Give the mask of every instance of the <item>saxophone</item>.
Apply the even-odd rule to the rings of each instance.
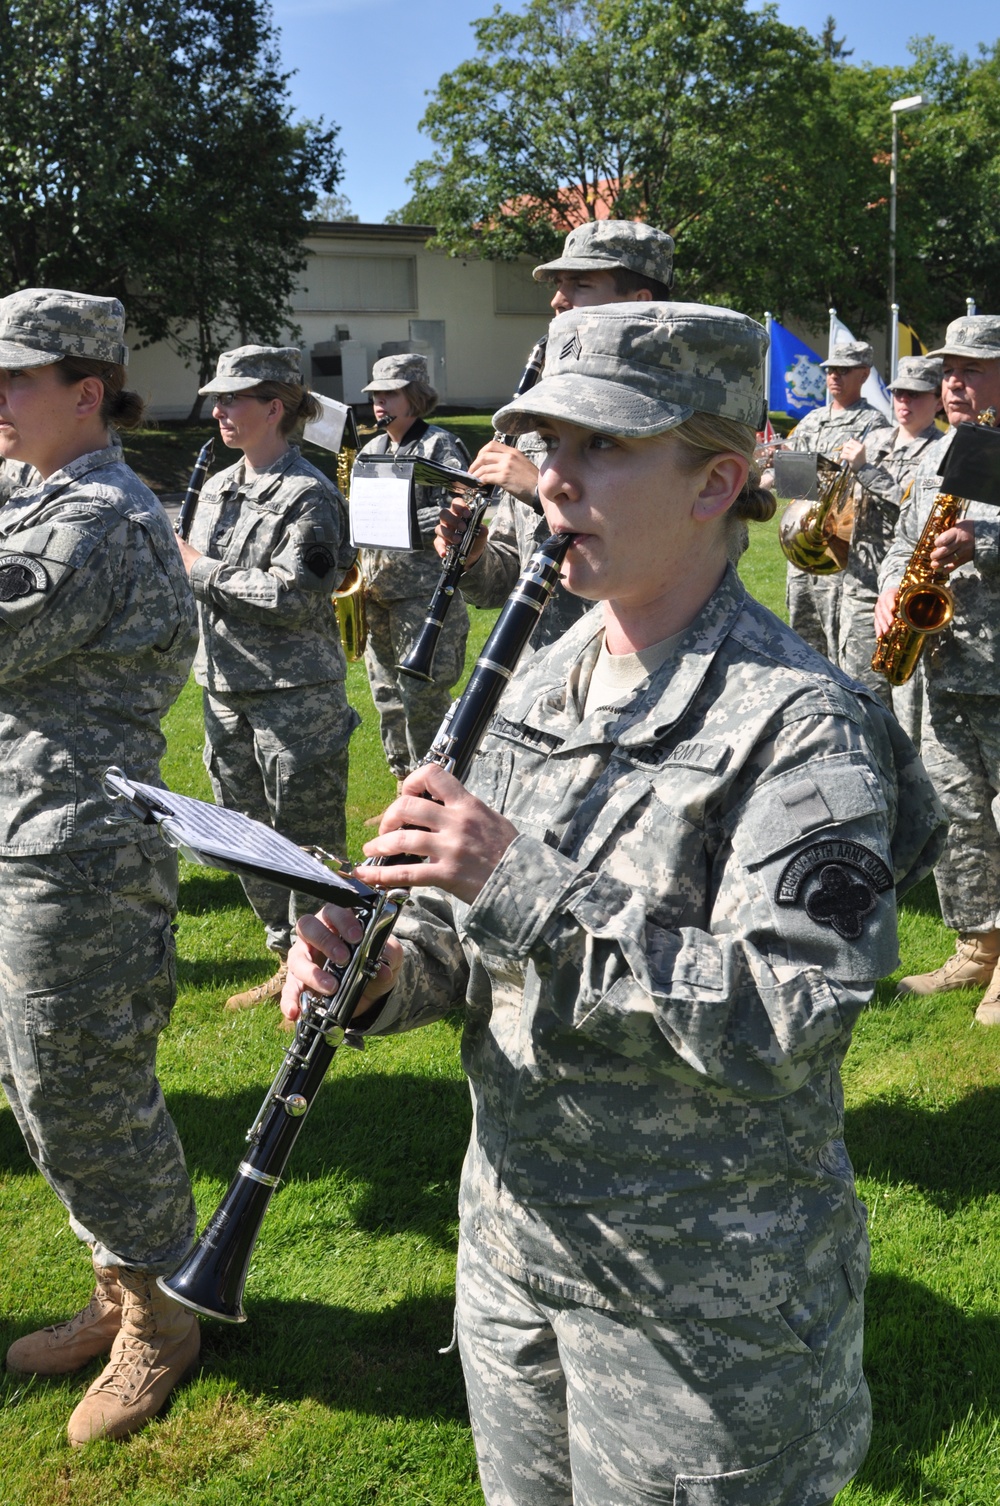
[[[901,579],[893,622],[887,632],[879,636],[871,664],[873,670],[884,675],[892,687],[899,687],[906,683],[914,672],[928,636],[946,628],[954,618],[954,595],[946,584],[947,572],[932,565],[931,554],[940,535],[954,526],[963,516],[968,504],[967,499],[947,493],[939,493],[934,500],[930,513]],[[988,408],[977,414],[976,423],[984,427],[995,427],[996,409]]]
[[[779,543],[786,557],[795,568],[811,574],[826,575],[843,571],[846,566],[853,515],[852,499],[855,480],[852,470],[846,463],[837,464],[820,455],[818,462],[824,472],[818,499],[792,501],[783,513],[779,526]]]
[[[355,662],[363,657],[367,639],[367,625],[365,605],[365,585],[358,556],[333,595],[333,601],[346,659],[350,662]],[[358,449],[342,447],[337,456],[337,485],[345,500],[349,498],[351,474]]]

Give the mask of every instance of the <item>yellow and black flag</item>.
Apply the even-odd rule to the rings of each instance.
[[[922,342],[914,329],[900,321],[898,325],[898,358],[927,354],[927,348]]]

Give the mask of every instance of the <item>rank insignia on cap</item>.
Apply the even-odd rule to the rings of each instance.
[[[875,910],[878,894],[893,887],[893,877],[887,865],[878,855],[858,842],[842,839],[829,839],[812,844],[797,854],[782,871],[775,893],[776,903],[787,906],[801,905],[815,923],[832,927],[844,940],[858,940],[862,934],[865,918]]]
[[[37,591],[44,591],[48,585],[48,578],[44,569],[38,561],[29,556],[18,554],[0,555],[0,601],[13,601],[30,595]]]
[[[560,358],[566,360],[574,356],[579,361],[582,349],[578,330],[574,332],[570,339],[564,343],[560,351]]]

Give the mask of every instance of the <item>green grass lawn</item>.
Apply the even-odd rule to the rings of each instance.
[[[437,1352],[450,1341],[457,1183],[469,1122],[468,1098],[458,1061],[458,1023],[451,1021],[337,1057],[263,1227],[248,1281],[245,1326],[205,1323],[202,1369],[161,1418],[129,1442],[70,1451],[64,1439],[66,1417],[99,1367],[57,1382],[0,1380],[0,1506],[369,1506],[453,1506],[481,1502],[457,1356]],[[868,1301],[867,1367],[877,1416],[874,1444],[860,1478],[838,1498],[842,1506],[912,1503],[995,1506],[1000,1499],[1000,1262],[1000,1033],[972,1026],[974,994],[895,1003],[887,981],[859,1024],[847,1064],[848,1142],[871,1214],[874,1266]],[[186,865],[182,873],[178,1005],[160,1050],[161,1079],[185,1144],[203,1224],[230,1181],[249,1125],[287,1042],[270,1007],[224,1016],[226,994],[269,973],[260,933],[235,878]],[[90,1270],[55,1198],[33,1170],[8,1109],[0,1112],[0,1344],[37,1324],[58,1320],[88,1299]],[[349,848],[357,857],[365,820],[392,795],[362,668],[353,666],[348,692],[365,719],[352,744]],[[198,693],[190,685],[170,717],[166,781],[179,790],[205,796]],[[904,906],[902,946],[908,968],[937,963],[951,949],[929,882]],[[755,594],[780,611],[785,571],[772,524],[756,530],[742,573]],[[470,658],[488,632],[491,614],[475,614]]]

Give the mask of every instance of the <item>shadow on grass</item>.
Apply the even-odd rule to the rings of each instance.
[[[207,1376],[226,1381],[250,1394],[284,1401],[314,1400],[331,1408],[379,1417],[467,1421],[467,1409],[458,1353],[438,1354],[451,1337],[453,1305],[449,1297],[425,1296],[409,1298],[376,1313],[310,1302],[248,1301],[248,1321],[240,1326],[203,1321],[200,1367]],[[100,1369],[98,1362],[75,1376],[30,1382],[31,1394],[53,1385],[73,1393],[72,1401]],[[0,1321],[0,1342],[4,1347],[14,1336],[53,1319],[50,1313],[21,1314],[16,1325]],[[4,1374],[0,1379],[0,1411],[18,1405],[24,1393],[25,1379]]]
[[[901,908],[926,917],[941,919],[941,910],[933,874],[928,874],[904,896],[901,902]]]
[[[179,911],[183,914],[201,914],[222,909],[245,907],[248,903],[238,877],[234,874],[197,870],[182,877],[179,888]]]
[[[177,976],[180,989],[199,989],[216,988],[220,992],[220,1006],[228,996],[239,991],[237,984],[257,984],[263,982],[275,973],[278,964],[273,953],[256,959],[234,960],[226,957],[215,960],[210,959],[188,960],[180,955],[177,960]]]
[[[974,1090],[944,1109],[924,1108],[903,1097],[873,1100],[847,1111],[845,1118],[845,1136],[857,1174],[882,1182],[905,1183],[920,1188],[942,1211],[954,1212],[970,1200],[994,1194],[1000,1186],[1000,1086]]]
[[[471,1108],[465,1082],[405,1075],[337,1076],[335,1063],[314,1103],[294,1149],[284,1181],[289,1189],[316,1182],[317,1195],[311,1218],[342,1220],[344,1212],[329,1213],[329,1198],[318,1184],[335,1174],[338,1185],[350,1184],[350,1222],[365,1232],[417,1231],[444,1248],[453,1245],[457,1200],[457,1181],[470,1132]],[[210,1097],[182,1092],[168,1093],[168,1105],[180,1133],[191,1172],[229,1181],[246,1153],[245,1132],[257,1114],[267,1083],[226,1097]]]
[[[956,1498],[924,1477],[920,1465],[954,1429],[960,1429],[970,1413],[998,1415],[997,1401],[1000,1396],[1000,1317],[967,1313],[920,1284],[895,1274],[875,1274],[871,1278],[866,1296],[865,1371],[872,1391],[875,1425],[871,1449],[856,1483],[881,1492],[900,1491],[899,1500],[929,1502]]]

